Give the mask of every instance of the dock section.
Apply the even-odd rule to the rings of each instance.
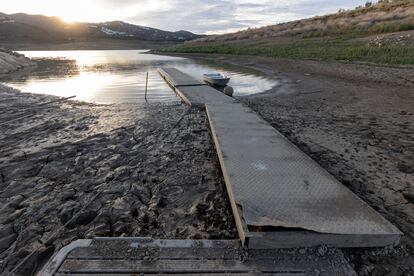
[[[202,85],[185,85],[199,81],[173,68],[164,68],[159,70],[160,74],[183,99],[187,104],[205,107],[209,120],[210,126],[224,177],[228,194],[240,237],[244,245],[250,248],[284,248],[317,246],[325,244],[336,247],[374,247],[392,245],[398,243],[402,233],[299,149],[280,133],[250,109],[237,101],[208,86]]]
[[[189,275],[226,275],[230,274],[245,275],[255,275],[264,273],[274,275],[342,275],[350,276],[357,275],[345,259],[341,252],[337,251],[328,252],[322,256],[314,251],[307,251],[305,255],[295,251],[265,250],[247,250],[241,247],[240,241],[232,240],[211,241],[207,240],[155,240],[148,238],[97,238],[93,240],[80,240],[61,250],[43,270],[40,275],[44,276],[61,275]]]

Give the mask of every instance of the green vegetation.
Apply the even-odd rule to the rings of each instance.
[[[414,65],[414,46],[392,45],[378,47],[367,45],[361,43],[333,42],[328,43],[320,42],[318,43],[297,43],[286,45],[266,46],[262,47],[258,46],[246,46],[234,44],[224,44],[194,45],[190,44],[175,48],[165,49],[164,51],[170,52],[193,53],[209,53],[222,54],[241,55],[264,56],[275,58],[308,59],[323,60],[334,60],[356,62],[364,62],[380,64],[397,65]]]

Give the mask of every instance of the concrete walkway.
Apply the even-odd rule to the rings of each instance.
[[[337,247],[372,247],[392,245],[398,243],[402,233],[348,189],[250,109],[246,106],[174,68],[164,68],[159,70],[160,74],[182,98],[187,104],[205,107],[209,118],[211,128],[240,237],[243,243],[251,248],[281,248],[315,246],[324,244]]]

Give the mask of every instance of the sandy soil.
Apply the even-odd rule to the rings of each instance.
[[[214,55],[214,59],[259,70],[264,74],[279,79],[279,85],[270,91],[241,99],[251,107],[354,192],[405,233],[400,246],[383,250],[347,250],[347,256],[361,275],[414,275],[414,269],[414,70],[409,68],[389,68],[350,64],[307,61],[276,60],[267,58],[253,57],[222,56]],[[198,59],[212,59],[207,55],[186,55]]]
[[[0,86],[0,174],[0,274],[12,271],[15,275],[31,275],[57,250],[75,239],[99,236],[150,236],[160,238],[227,239],[235,238],[236,234],[220,170],[204,112],[178,104],[156,105],[119,105],[101,106],[76,102],[55,103],[39,107],[38,105],[58,98],[33,94],[25,94]],[[25,118],[7,123],[3,123],[23,115]]]

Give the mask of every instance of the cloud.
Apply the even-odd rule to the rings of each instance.
[[[144,25],[171,31],[182,30],[187,30],[199,33],[221,33],[251,27],[256,27],[310,17],[334,12],[341,8],[347,9],[364,4],[367,0],[333,0],[329,1],[323,0],[70,0],[42,0],[43,5],[39,5],[40,0],[16,0],[3,2],[0,8],[2,12],[10,13],[16,12],[39,13],[49,15],[57,15],[69,20],[100,21],[121,20],[136,24]]]
[[[341,8],[351,8],[363,4],[367,0],[335,0],[331,1],[321,0],[254,0],[252,1],[242,0],[170,0],[168,9],[156,11],[146,14],[138,14],[127,19],[133,22],[170,30],[177,30],[184,29],[199,33],[220,33],[242,29],[249,27],[255,27],[273,24],[325,14],[334,12]]]

